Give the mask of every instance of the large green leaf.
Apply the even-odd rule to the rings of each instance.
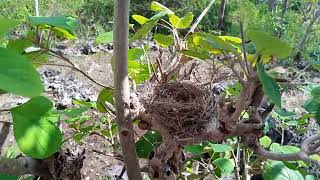
[[[280,161],[269,161],[265,166],[263,170],[264,170],[263,175],[264,180],[305,180],[299,171],[290,169],[284,165],[284,163]]]
[[[162,142],[162,138],[160,134],[154,131],[148,131],[147,133],[136,142],[136,148],[137,156],[140,158],[147,158],[150,152],[153,151],[154,147],[158,144]]]
[[[316,86],[318,87],[314,87],[311,91],[311,94],[313,98],[313,102],[314,101],[320,104],[320,86]]]
[[[260,54],[270,55],[274,56],[278,58],[284,58],[288,57],[291,53],[292,52],[292,48],[288,44],[273,36],[265,32],[259,31],[248,31],[248,33],[247,34],[249,39],[252,40],[256,47],[256,51]]]
[[[110,32],[106,32],[97,36],[95,40],[96,42],[97,43],[99,44],[104,43],[112,43],[113,41],[113,31],[108,31]]]
[[[159,21],[157,20],[150,20],[142,26],[130,39],[129,42],[131,43],[143,37],[144,36],[146,36],[152,29],[156,24]]]
[[[221,158],[219,158],[215,160],[214,159],[213,164],[216,165],[224,174],[229,175],[231,174],[234,168],[234,163],[229,159]]]
[[[197,154],[201,154],[205,152],[204,150],[204,146],[200,144],[196,144],[194,145],[189,145],[184,147],[184,150],[191,153]]]
[[[180,29],[184,29],[190,27],[191,24],[193,20],[194,15],[192,15],[194,14],[190,12],[188,13],[184,16],[185,17],[180,18],[177,16],[173,14],[171,16],[170,14],[169,21],[172,25],[174,27]]]
[[[42,96],[38,96],[31,99],[26,103],[12,109],[11,108],[11,112],[13,117],[13,126],[14,136],[19,147],[22,152],[28,156],[37,159],[42,159],[46,158],[50,156],[59,150],[62,144],[62,135],[59,129],[48,117],[53,106],[52,102],[48,99]]]
[[[27,61],[24,57],[15,53],[4,48],[0,48],[0,89],[1,89],[7,92],[11,92],[19,95],[32,97],[40,95],[43,91],[43,86],[40,77],[38,73],[32,65],[32,64]]]
[[[149,19],[143,16],[139,15],[132,15],[132,18],[141,25],[145,24]]]
[[[20,21],[7,19],[3,17],[0,16],[0,39],[2,39],[9,31],[20,23]]]
[[[163,5],[155,1],[153,1],[152,3],[151,1],[150,9],[153,11],[164,11],[168,14],[173,14],[175,13],[170,10],[170,9]]]
[[[75,33],[77,29],[78,25],[78,23],[76,19],[71,17],[59,16],[43,17],[45,16],[31,16],[33,17],[29,17],[29,20],[32,25],[39,26],[40,28],[49,29],[52,27],[54,27],[52,29],[58,36],[63,37],[69,39],[75,39]]]
[[[106,105],[105,103],[107,102],[113,104],[114,104],[114,100],[113,99],[114,95],[114,91],[111,89],[104,88],[99,94],[98,96],[97,103],[97,107],[98,111],[99,111],[103,113],[107,112],[106,109]]]
[[[224,152],[232,151],[234,149],[230,146],[225,144],[215,144],[209,143],[209,144],[213,150],[213,151],[217,153]]]
[[[199,46],[204,50],[211,53],[218,54],[216,53],[221,53],[221,51],[234,52],[234,53],[237,52],[237,49],[232,43],[225,41],[219,37],[212,34],[206,33],[199,33],[194,36],[193,41],[195,45]]]
[[[3,180],[19,180],[19,177],[18,176],[14,176],[8,175],[0,174],[0,179]]]
[[[257,62],[257,67],[259,78],[262,84],[264,93],[272,103],[274,103],[277,107],[281,108],[281,96],[278,85],[276,84],[275,80],[268,75],[267,75],[263,66],[260,62],[258,64]]]
[[[157,43],[158,44],[162,47],[165,48],[171,45],[172,43],[173,45],[174,40],[172,36],[171,35],[155,34],[154,37],[154,39]]]

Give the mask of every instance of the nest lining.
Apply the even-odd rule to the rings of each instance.
[[[154,88],[150,97],[149,95],[147,100],[146,98],[143,103],[147,113],[151,114],[153,118],[157,120],[162,127],[167,129],[171,135],[181,137],[189,137],[195,135],[199,133],[205,129],[207,124],[212,121],[214,114],[212,113],[214,106],[213,99],[208,90],[204,87],[198,86],[185,81],[185,82],[176,81],[159,85]]]

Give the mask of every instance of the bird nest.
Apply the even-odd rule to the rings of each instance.
[[[189,137],[200,133],[201,130],[205,129],[207,123],[211,121],[212,118],[211,111],[214,105],[211,97],[209,92],[206,88],[186,82],[175,81],[177,82],[171,82],[159,85],[154,88],[153,95],[148,98],[144,103],[144,107],[146,108],[146,112],[150,114],[153,118],[157,120],[161,127],[166,129],[171,135],[177,136],[181,138],[184,137]]]

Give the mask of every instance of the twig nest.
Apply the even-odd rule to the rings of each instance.
[[[153,95],[147,100],[145,100],[144,105],[147,113],[151,114],[152,117],[157,120],[161,128],[165,128],[171,135],[179,137],[189,137],[199,133],[200,131],[204,129],[206,124],[210,121],[210,117],[208,115],[208,108],[212,105],[210,96],[209,92],[206,88],[186,82],[176,81],[158,85],[154,88]]]

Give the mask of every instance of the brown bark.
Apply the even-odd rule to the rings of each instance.
[[[4,122],[0,132],[0,155],[2,151],[2,148],[6,140],[10,130],[11,123],[7,122]]]
[[[219,9],[218,20],[216,26],[216,30],[221,30],[223,27],[224,16],[226,4],[227,2],[227,0],[221,0],[220,8]]]
[[[133,125],[131,121],[130,112],[130,104],[129,100],[130,94],[128,74],[128,35],[129,31],[128,27],[129,21],[129,10],[130,0],[116,0],[114,3],[114,45],[115,73],[115,79],[114,77],[115,87],[115,93],[116,115],[116,119],[118,124],[119,130],[119,134],[121,147],[123,154],[127,174],[130,180],[138,180],[142,178],[136,152],[133,129]]]

